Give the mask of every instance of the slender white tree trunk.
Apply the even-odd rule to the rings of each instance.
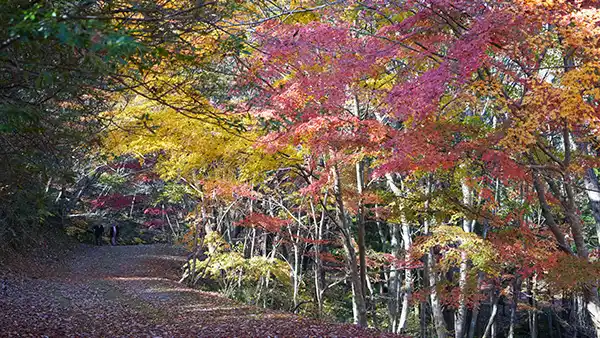
[[[463,338],[466,332],[465,331],[467,314],[466,297],[466,289],[468,274],[468,258],[466,252],[461,252],[461,260],[459,269],[459,287],[460,291],[458,308],[455,314],[455,338]],[[461,185],[463,197],[463,204],[469,207],[473,205],[473,190],[468,186],[466,179],[462,178]],[[462,227],[465,232],[469,233],[473,231],[473,222],[465,216],[462,222]]]
[[[585,171],[584,182],[586,191],[589,201],[591,211],[595,220],[595,224],[597,239],[597,247],[600,247],[600,185],[598,181],[598,178],[593,169],[589,168]]]
[[[482,338],[487,338],[491,336],[491,337],[495,337],[495,326],[498,307],[499,296],[495,294],[496,290],[492,290],[491,299],[492,306],[492,310]]]
[[[448,334],[447,332],[446,325],[444,318],[442,307],[437,291],[438,274],[435,270],[435,260],[433,252],[433,249],[430,249],[427,255],[427,261],[426,272],[428,276],[430,292],[430,299],[432,311],[433,320],[435,328],[437,334],[437,338],[446,338]]]
[[[396,332],[398,325],[398,315],[399,309],[400,289],[399,285],[400,277],[400,271],[393,263],[390,268],[388,283],[388,311],[391,331]],[[400,226],[396,223],[390,224],[391,246],[391,251],[395,258],[400,259]]]
[[[397,332],[401,332],[405,329],[407,321],[409,311],[410,307],[410,300],[412,293],[413,284],[412,271],[411,269],[404,269],[404,282],[402,302],[402,306]],[[405,221],[403,221],[402,228],[402,234],[403,246],[405,254],[405,260],[409,260],[409,252],[411,248],[412,244],[411,232],[410,225]]]

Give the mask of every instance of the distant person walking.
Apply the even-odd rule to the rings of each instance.
[[[93,229],[94,236],[96,245],[102,245],[102,236],[104,232],[104,229],[102,225],[96,225]]]
[[[117,225],[115,224],[113,224],[110,229],[111,244],[114,246],[117,245],[117,239],[119,230]]]

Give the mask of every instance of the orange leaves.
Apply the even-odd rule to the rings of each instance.
[[[284,227],[289,225],[292,221],[269,216],[264,214],[258,213],[252,213],[243,219],[236,223],[236,225],[242,226],[257,227],[269,232],[278,232]]]
[[[418,259],[417,257],[399,258],[391,254],[382,254],[384,261],[385,265],[389,265],[393,266],[397,269],[415,269],[423,267],[423,262]]]
[[[353,214],[357,213],[359,204],[364,208],[368,210],[373,209],[375,205],[383,203],[382,199],[377,193],[370,191],[365,191],[361,194],[356,192],[356,187],[352,185],[349,185],[343,188],[344,206]],[[381,207],[379,210],[384,211]]]
[[[517,2],[522,4],[523,7],[527,7],[533,9],[539,8],[542,9],[546,10],[551,9],[556,9],[561,5],[563,5],[568,2],[564,0],[519,0],[521,1],[517,1]]]
[[[600,56],[600,25],[597,24],[600,22],[600,12],[598,10],[596,1],[586,1],[576,10],[571,10],[567,15],[563,16],[559,27],[565,38],[564,43],[568,46],[575,48],[581,48],[581,50],[590,55],[596,57]]]
[[[229,201],[244,197],[246,198],[255,199],[258,195],[252,188],[250,185],[229,180],[216,179],[212,180],[205,180],[201,182],[204,191],[210,198]]]
[[[550,234],[536,230],[532,230],[525,226],[518,228],[509,228],[490,235],[490,240],[493,244],[499,256],[499,260],[506,270],[513,270],[525,277],[530,277],[534,272],[541,276],[557,267],[555,258],[563,254],[556,246]]]
[[[597,107],[600,96],[600,64],[594,63],[567,72],[561,79],[561,84],[564,89],[560,91],[560,96],[561,104],[560,115],[573,125],[589,124],[597,133],[600,124],[600,112]]]
[[[579,289],[587,285],[591,285],[595,284],[600,273],[600,262],[588,262],[587,260],[561,252],[556,252],[548,256],[546,260],[540,263],[541,266],[546,268],[544,272],[543,278],[547,281],[557,290],[570,290]]]

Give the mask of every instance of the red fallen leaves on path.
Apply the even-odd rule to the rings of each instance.
[[[185,259],[181,252],[172,247],[161,245],[145,246],[83,247],[69,259],[49,268],[46,274],[38,274],[36,279],[6,279],[8,286],[5,294],[0,295],[0,337],[216,337],[400,337],[392,334],[362,329],[353,325],[329,323],[300,317],[292,314],[262,309],[237,303],[218,294],[194,290],[176,282],[179,268]]]

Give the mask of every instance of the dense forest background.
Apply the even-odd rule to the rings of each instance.
[[[52,245],[52,236],[64,232],[80,241],[92,243],[91,226],[119,224],[121,244],[173,243],[186,246],[190,253],[180,282],[220,292],[247,303],[419,337],[600,337],[599,263],[600,199],[597,152],[600,138],[600,12],[594,0],[482,0],[330,1],[312,0],[204,1],[170,0],[13,0],[0,3],[0,240],[4,251]]]

